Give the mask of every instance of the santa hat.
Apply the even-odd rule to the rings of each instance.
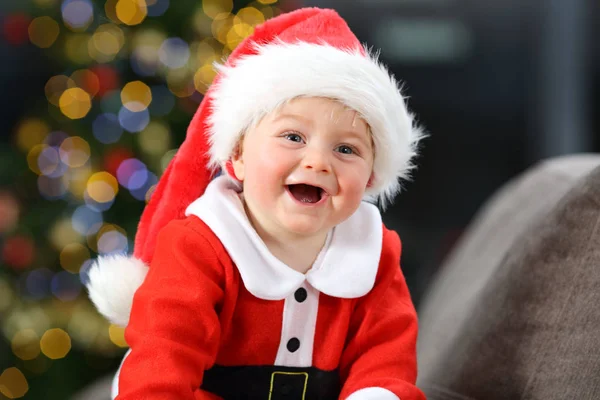
[[[144,278],[153,256],[158,232],[171,220],[183,218],[188,205],[202,194],[218,168],[233,176],[229,163],[233,150],[245,131],[268,113],[286,101],[301,96],[332,98],[358,112],[370,127],[375,149],[373,179],[365,195],[377,198],[385,205],[399,192],[399,180],[407,178],[420,134],[407,110],[396,80],[369,50],[363,47],[342,18],[333,10],[306,8],[278,16],[261,25],[232,52],[225,65],[218,67],[218,73],[190,124],[185,140],[166,170],[142,215],[136,236],[133,257],[113,256],[101,258],[90,268],[88,288],[90,297],[100,312],[115,324],[127,325],[133,294]]]

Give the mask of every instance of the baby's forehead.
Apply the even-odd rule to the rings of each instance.
[[[352,126],[356,126],[357,122],[361,122],[367,125],[368,129],[368,123],[361,113],[347,105],[343,102],[336,99],[321,97],[297,97],[288,100],[277,106],[270,114],[271,118],[275,119],[287,116],[290,117],[311,118],[320,113],[325,113],[332,120],[337,123],[341,121],[347,122],[351,122]]]

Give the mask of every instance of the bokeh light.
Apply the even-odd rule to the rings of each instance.
[[[17,128],[16,137],[17,146],[23,151],[28,152],[35,146],[43,142],[43,141],[50,131],[50,127],[47,123],[39,119],[31,118],[32,119],[27,119],[21,122]]]
[[[124,107],[133,112],[140,112],[146,109],[152,101],[152,96],[151,89],[144,83],[140,81],[134,81],[126,84],[121,92],[121,100]]]
[[[61,161],[57,147],[49,146],[44,146],[38,157],[38,168],[41,174],[52,178],[56,178],[61,176],[64,174],[68,167]]]
[[[87,307],[81,307],[74,310],[71,318],[67,325],[67,331],[73,340],[88,348],[93,345],[100,331],[102,331],[107,324],[97,312],[95,312]]]
[[[35,45],[41,48],[48,48],[54,44],[59,35],[60,31],[58,23],[50,17],[46,16],[42,16],[34,19],[30,24],[28,28],[29,40]]]
[[[17,225],[19,218],[20,210],[20,206],[18,202],[13,194],[7,191],[0,191],[0,234],[4,234],[11,230]]]
[[[115,177],[118,169],[122,162],[128,159],[133,158],[134,154],[129,148],[125,147],[114,147],[106,153],[103,161],[103,165],[105,170],[110,173]]]
[[[164,154],[171,146],[171,136],[169,128],[165,123],[153,121],[138,135],[138,140],[141,150],[150,155],[157,156]]]
[[[62,17],[66,26],[72,30],[77,31],[82,31],[88,28],[92,23],[94,19],[93,6],[90,0],[64,0],[61,7]]]
[[[126,232],[120,227],[110,224],[105,224],[98,232],[96,238],[97,252],[102,255],[113,254],[126,254],[129,248]]]
[[[206,15],[213,19],[217,17],[220,13],[230,13],[233,8],[233,0],[202,0],[202,9]]]
[[[89,251],[86,247],[79,243],[71,243],[63,248],[60,254],[60,264],[63,269],[73,274],[78,274],[82,265],[86,260],[90,259],[90,255]],[[83,233],[87,234],[88,232]]]
[[[117,171],[117,179],[121,185],[130,190],[135,190],[144,186],[148,179],[149,172],[147,169],[146,165],[137,159],[129,159],[122,162]]]
[[[175,156],[175,155],[177,151],[176,149],[172,149],[165,153],[160,162],[161,166],[161,172],[164,172],[167,168],[169,164]]]
[[[2,247],[2,262],[14,269],[23,269],[31,265],[35,257],[35,246],[33,240],[27,236],[19,235],[15,235],[4,240]]]
[[[149,197],[149,192],[153,190],[154,186],[158,183],[158,178],[153,172],[148,172],[148,178],[143,186],[137,189],[130,190],[131,195],[136,199],[140,201],[148,201]]]
[[[64,302],[73,301],[79,296],[82,290],[82,286],[78,275],[74,275],[66,271],[62,271],[53,276],[51,283],[51,291],[55,297]]]
[[[89,281],[89,272],[91,268],[94,264],[93,260],[90,259],[85,261],[81,267],[79,274],[80,281],[85,287]],[[96,249],[97,249],[97,246],[92,246]]]
[[[10,310],[10,312],[4,315],[4,320],[2,326],[2,330],[6,338],[12,338],[18,331],[26,329],[33,329],[38,335],[42,335],[50,326],[50,319],[46,311],[45,311],[40,307],[32,303],[26,304],[19,302],[21,305]]]
[[[59,100],[64,91],[68,89],[77,87],[77,84],[70,77],[63,75],[57,75],[50,78],[47,82],[45,86],[45,94],[47,99],[49,103],[59,107]]]
[[[65,357],[71,349],[71,340],[68,334],[64,330],[57,328],[51,329],[45,332],[40,341],[41,350],[49,359],[60,359]]]
[[[53,178],[46,176],[42,175],[37,178],[37,184],[40,195],[47,200],[51,200],[52,201],[62,199],[66,195],[67,191],[67,187],[63,179],[59,178]]]
[[[122,23],[118,18],[116,12],[116,6],[118,2],[118,0],[106,0],[104,3],[104,9],[106,17],[109,19],[114,23],[118,24]]]
[[[89,94],[80,88],[69,88],[60,97],[59,102],[59,106],[62,113],[69,118],[74,119],[81,119],[87,115],[91,108],[91,99]]]
[[[261,11],[253,7],[245,7],[240,10],[233,19],[232,25],[226,35],[226,39],[227,47],[231,50],[236,48],[242,40],[253,33],[254,27],[264,22],[265,18]]]
[[[44,144],[40,144],[33,147],[28,153],[27,158],[27,162],[30,170],[36,174],[41,176],[41,173],[38,162],[40,155],[45,149],[49,147],[48,145]]]
[[[190,52],[189,45],[182,38],[173,37],[165,40],[162,44],[159,50],[159,58],[162,64],[172,69],[180,68],[186,65],[190,56]]]
[[[212,65],[216,62],[221,62],[223,47],[224,46],[214,38],[210,37],[203,40],[199,42],[195,42],[193,46],[193,53],[196,60],[197,65]]]
[[[107,172],[99,172],[92,175],[87,182],[87,193],[91,199],[97,202],[102,203],[110,202],[114,199],[118,192],[118,183],[114,176]]]
[[[205,94],[212,82],[216,76],[216,72],[214,68],[211,64],[206,64],[197,70],[194,76],[194,86],[197,91],[203,94]]]
[[[195,89],[193,77],[193,73],[186,68],[180,68],[178,69],[173,69],[169,71],[166,78],[168,87],[171,92],[176,96],[180,98],[185,98],[191,96],[195,91]]]
[[[0,376],[0,393],[10,399],[17,399],[25,396],[29,389],[29,386],[27,380],[22,372],[18,368],[12,367],[3,371],[3,372]]]
[[[109,210],[113,205],[115,201],[114,197],[108,201],[104,202],[101,202],[96,200],[92,198],[86,190],[84,194],[84,201],[86,205],[86,206],[95,211],[99,212],[103,212]]]
[[[133,50],[130,61],[132,69],[137,75],[144,76],[152,76],[156,74],[159,66],[158,52],[160,45],[156,46],[148,45],[141,45],[135,47]]]
[[[40,353],[40,338],[34,330],[30,329],[25,329],[17,332],[13,337],[11,341],[11,347],[14,354],[22,360],[31,360],[37,357]]]
[[[77,232],[72,226],[70,218],[64,218],[59,220],[55,223],[51,229],[49,234],[50,242],[54,247],[58,251],[62,251],[63,248],[72,243],[77,242],[81,242],[82,235]]]
[[[88,69],[81,69],[73,72],[70,78],[74,81],[76,86],[84,90],[92,97],[96,96],[100,89],[100,82],[98,77],[95,73]]]
[[[147,0],[147,9],[149,17],[157,17],[163,15],[168,9],[170,5],[169,0]]]
[[[227,36],[230,30],[232,29],[234,21],[234,16],[227,12],[222,12],[224,13],[217,14],[212,22],[211,26],[211,30],[214,37],[222,44],[227,45]]]
[[[49,296],[50,292],[50,282],[53,276],[53,272],[47,268],[40,268],[29,272],[26,277],[25,282],[25,288],[28,296],[34,299],[40,300],[45,298]]]
[[[234,19],[234,23],[244,23],[254,27],[265,22],[265,16],[261,11],[254,7],[246,7],[239,10]]]
[[[65,53],[67,57],[72,63],[84,65],[89,63],[93,60],[89,53],[89,45],[92,35],[88,33],[72,33],[67,35],[64,43],[64,47]]]
[[[122,327],[117,326],[113,324],[110,324],[109,328],[109,336],[112,343],[121,348],[125,348],[129,347],[125,340],[124,333],[124,328]]]
[[[70,137],[64,140],[60,146],[59,151],[60,157],[63,163],[64,163],[70,167],[75,168],[80,167],[86,164],[90,157],[90,147],[87,141],[80,137],[74,136],[76,137]]]
[[[121,125],[125,130],[131,133],[136,133],[141,131],[146,128],[150,120],[148,109],[143,107],[143,105],[128,104],[128,107],[123,106],[120,110],[118,114],[118,118]],[[136,108],[141,108],[141,111],[135,112],[130,110]]]
[[[60,147],[63,141],[69,137],[69,135],[62,131],[54,131],[49,133],[43,141],[46,145],[54,147]]]
[[[3,36],[7,43],[16,46],[18,46],[26,43],[28,39],[28,29],[31,19],[29,16],[23,13],[15,13],[4,16],[3,20],[2,29]]]
[[[85,205],[80,205],[74,212],[72,216],[72,224],[74,229],[78,232],[83,235],[87,235],[96,233],[101,226],[103,222],[103,218],[102,213],[93,210]]]
[[[98,27],[92,36],[88,46],[88,50],[90,57],[99,62],[104,63],[114,60],[125,44],[125,36],[123,31],[117,26],[113,24],[103,24]]]
[[[198,8],[194,14],[193,19],[193,27],[197,34],[204,37],[211,36],[211,18],[207,16],[204,12],[202,8]]]
[[[119,0],[115,6],[116,16],[118,20],[127,25],[137,25],[143,22],[146,17],[148,13],[146,2],[145,0]]]
[[[79,200],[83,200],[87,186],[87,182],[89,178],[92,174],[92,170],[89,163],[79,168],[73,168],[68,171],[68,182],[66,183],[68,191]]]
[[[119,75],[116,69],[109,65],[97,65],[89,69],[97,76],[100,83],[99,89],[98,96],[104,96],[107,92],[114,91],[119,85]]]

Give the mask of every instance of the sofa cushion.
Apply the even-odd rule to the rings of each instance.
[[[419,370],[418,384],[431,400],[446,399],[469,399],[484,400],[507,399],[600,399],[600,246],[600,167],[600,155],[577,155],[546,161],[506,185],[483,208],[444,265],[428,290],[420,310],[420,332],[418,344]]]

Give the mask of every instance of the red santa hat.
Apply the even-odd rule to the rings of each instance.
[[[142,215],[135,240],[133,257],[111,256],[100,258],[90,270],[88,288],[90,297],[100,312],[113,322],[120,325],[127,325],[133,294],[142,282],[153,256],[158,232],[171,220],[183,218],[187,206],[202,194],[216,171],[220,169],[233,176],[229,163],[233,150],[246,130],[284,102],[300,96],[323,97],[334,99],[356,111],[370,126],[375,152],[372,182],[365,195],[381,200],[381,204],[389,203],[400,189],[399,180],[407,178],[420,134],[407,110],[396,80],[368,49],[363,47],[342,18],[333,10],[306,8],[278,16],[261,25],[232,52],[225,65],[218,66],[218,73],[190,124],[186,138],[166,170]]]

